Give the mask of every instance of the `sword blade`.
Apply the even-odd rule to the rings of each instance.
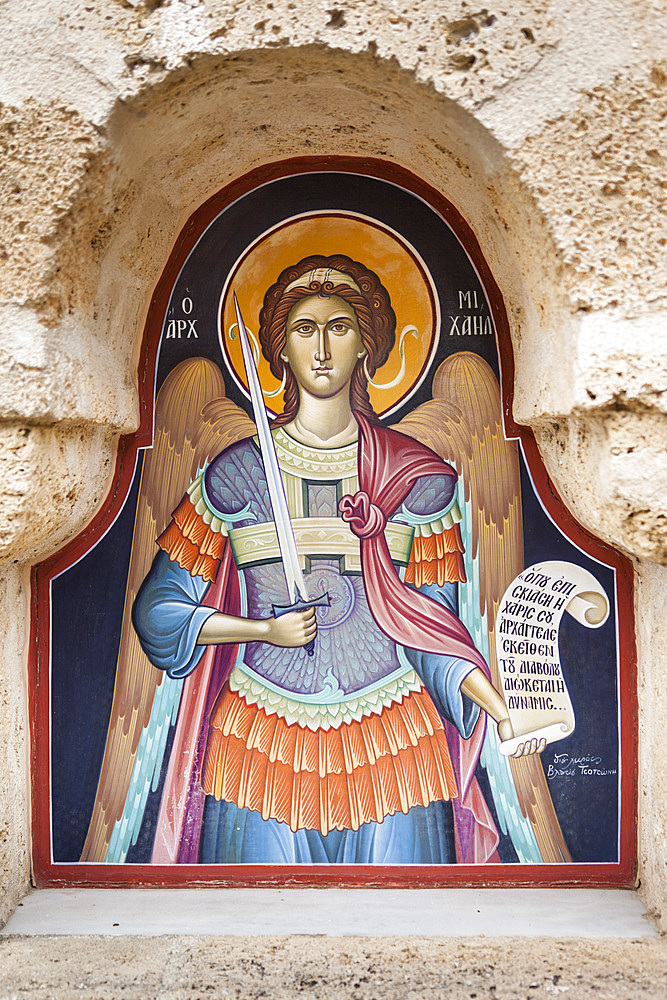
[[[290,601],[307,600],[307,594],[282,479],[262,393],[261,386],[251,347],[235,292],[233,295],[240,341],[257,432],[267,480],[267,484]]]

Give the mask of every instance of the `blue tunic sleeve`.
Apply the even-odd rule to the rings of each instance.
[[[173,678],[184,678],[196,667],[206,648],[195,644],[204,622],[215,612],[214,608],[200,606],[210,585],[200,577],[191,575],[188,571],[183,569],[164,552],[159,552],[136,598],[133,609],[133,623],[143,649],[152,663]]]

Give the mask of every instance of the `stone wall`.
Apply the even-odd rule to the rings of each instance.
[[[479,9],[463,0],[337,2],[214,0],[8,0],[1,7],[5,46],[0,71],[0,503],[1,615],[0,750],[4,778],[0,792],[0,920],[6,917],[28,885],[27,734],[24,688],[28,567],[77,533],[93,514],[109,487],[118,437],[138,426],[137,358],[147,304],[175,238],[190,213],[227,181],[262,163],[293,155],[335,153],[382,157],[406,166],[449,196],[472,226],[508,305],[516,360],[515,419],[534,428],[547,469],[576,517],[597,534],[636,558],[640,675],[640,877],[647,902],[656,912],[666,907],[667,879],[662,858],[667,814],[664,750],[666,637],[661,613],[665,594],[667,469],[663,458],[667,443],[665,318],[664,145],[659,129],[665,110],[667,70],[658,62],[667,34],[660,2],[618,0],[519,0]]]

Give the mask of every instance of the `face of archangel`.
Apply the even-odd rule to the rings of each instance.
[[[348,385],[357,362],[365,355],[355,312],[345,300],[337,296],[326,297],[310,296],[299,301],[290,312],[286,325],[286,343],[281,356],[289,365],[300,387],[316,398],[328,398],[336,395]]]

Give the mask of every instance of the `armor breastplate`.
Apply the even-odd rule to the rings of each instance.
[[[277,692],[306,702],[335,704],[378,684],[381,680],[407,671],[399,659],[395,644],[380,631],[370,613],[362,577],[359,540],[337,513],[340,497],[358,490],[356,446],[330,450],[305,448],[279,429],[274,437],[307,589],[312,596],[328,592],[331,606],[317,609],[318,633],[312,658],[302,648],[290,649],[248,642],[238,669],[275,687]],[[267,512],[251,502],[245,523],[229,528],[230,543],[243,584],[247,616],[254,618],[268,617],[273,604],[289,603],[274,524],[264,517]],[[386,534],[393,557],[400,566],[408,564],[413,528],[402,524],[391,524]]]
[[[309,572],[311,559],[338,559],[342,573],[361,573],[360,541],[338,514],[338,502],[343,495],[358,491],[357,444],[335,449],[321,449],[307,448],[279,429],[273,434],[302,568]],[[280,560],[277,536],[272,519],[263,509],[250,524],[230,527],[229,536],[237,568],[241,569]],[[392,558],[398,565],[407,566],[414,529],[407,524],[389,523],[385,533]]]
[[[361,568],[359,540],[337,514],[340,497],[358,492],[356,445],[340,449],[307,449],[279,429],[273,434],[308,593],[329,593],[331,606],[317,609],[318,631],[312,658],[301,648],[281,648],[265,643],[247,643],[213,709],[202,777],[204,793],[259,811],[265,817],[288,823],[291,829],[356,829],[370,821],[381,822],[386,815],[454,797],[457,792],[446,736],[436,709],[401,649],[379,629],[369,610]],[[270,616],[271,606],[289,603],[264,476],[258,453],[247,442],[210,481],[224,515],[241,585],[244,614],[254,618]],[[414,528],[393,522],[384,531],[394,560],[400,567],[408,563]]]

